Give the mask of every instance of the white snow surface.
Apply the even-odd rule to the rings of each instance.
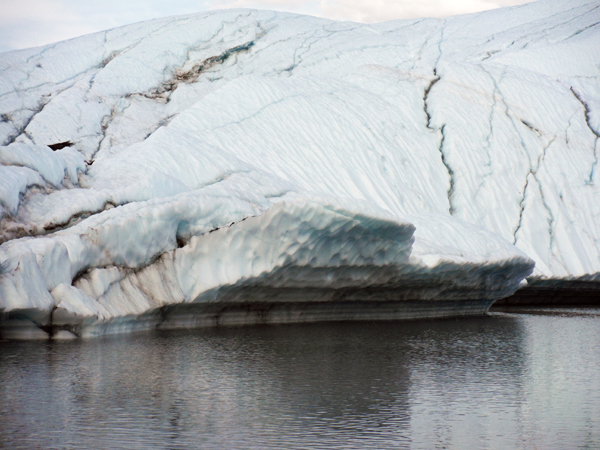
[[[382,288],[407,298],[498,298],[512,294],[528,276],[543,278],[598,280],[600,272],[600,198],[598,166],[600,127],[600,1],[544,0],[524,5],[451,18],[396,21],[365,25],[269,11],[232,10],[153,20],[37,48],[0,54],[0,301],[0,310],[54,311],[54,323],[90,323],[125,316],[134,317],[168,304],[223,300],[235,288],[312,289],[323,293],[344,289]],[[74,145],[55,151],[46,146],[68,141]]]

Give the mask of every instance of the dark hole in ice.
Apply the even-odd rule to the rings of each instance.
[[[522,119],[519,120],[527,127],[531,130],[539,134],[541,132],[531,124],[528,122]]]
[[[63,148],[72,146],[74,144],[70,141],[65,141],[63,142],[57,143],[48,145],[48,147],[55,151]]]
[[[179,237],[176,238],[177,242],[177,247],[180,248],[184,247],[186,244],[184,240]]]

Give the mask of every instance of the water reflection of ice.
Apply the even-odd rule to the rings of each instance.
[[[108,337],[89,341],[38,343],[0,342],[0,447],[181,448],[546,448],[591,447],[600,440],[600,359],[595,346],[600,337],[600,322],[594,317],[496,315],[492,317],[455,320],[384,323],[249,327]]]

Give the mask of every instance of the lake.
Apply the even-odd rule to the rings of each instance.
[[[494,313],[484,317],[440,320],[262,326],[130,334],[72,341],[0,342],[0,448],[48,449],[119,448],[159,449],[202,448],[211,449],[264,448],[423,449],[547,449],[600,448],[600,310],[579,310],[572,313],[523,315]]]

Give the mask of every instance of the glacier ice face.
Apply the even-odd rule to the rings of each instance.
[[[0,309],[4,309],[5,329],[31,322],[36,327],[62,327],[83,335],[114,331],[159,324],[147,314],[181,304],[260,301],[268,297],[281,302],[392,299],[449,300],[456,299],[494,299],[512,294],[535,267],[533,277],[597,279],[600,272],[600,196],[597,165],[600,130],[600,32],[600,9],[596,2],[550,0],[453,18],[398,21],[366,25],[268,11],[234,10],[154,20],[33,49],[0,54]],[[54,152],[46,146],[64,142],[74,144]]]

